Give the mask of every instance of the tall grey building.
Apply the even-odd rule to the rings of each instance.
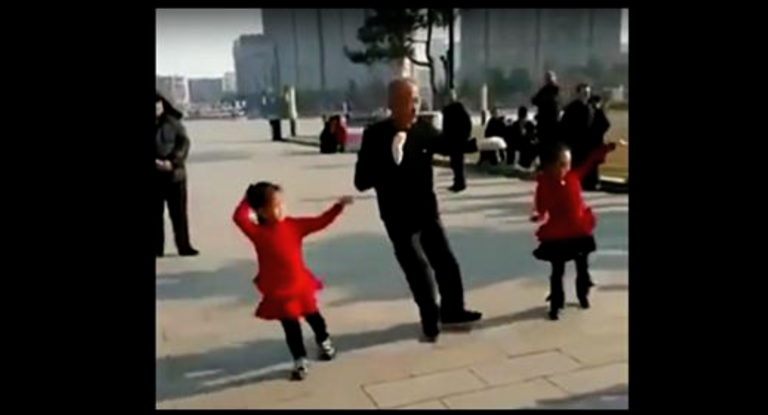
[[[500,69],[507,73],[514,68],[526,68],[533,78],[538,78],[548,69],[561,70],[575,66],[584,66],[593,57],[610,67],[621,59],[621,9],[463,9],[461,17],[461,69],[458,76],[463,79],[481,79],[489,69]]]
[[[174,105],[180,108],[185,108],[190,104],[188,83],[186,78],[181,76],[156,76],[156,90]]]
[[[223,96],[223,78],[198,78],[196,79],[189,79],[189,89],[190,101],[193,103],[199,103],[214,104],[219,102]]]
[[[387,69],[381,65],[370,68],[350,62],[343,51],[345,46],[351,49],[358,49],[362,46],[357,39],[357,31],[363,25],[366,15],[365,9],[262,9],[262,18],[265,36],[273,40],[276,48],[276,66],[281,85],[295,85],[297,89],[316,90],[342,90],[348,88],[351,81],[361,85],[377,77],[383,78],[387,76]]]
[[[259,96],[263,93],[271,90],[276,92],[280,85],[280,79],[277,67],[277,52],[274,43],[268,36],[260,35],[242,35],[235,41],[233,51],[235,66],[236,85],[238,94],[246,96]]]

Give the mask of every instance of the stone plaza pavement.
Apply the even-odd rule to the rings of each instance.
[[[598,251],[592,258],[593,277],[597,283],[590,311],[575,307],[572,264],[565,279],[570,304],[559,322],[546,320],[547,265],[532,258],[534,226],[529,221],[533,184],[503,177],[469,175],[469,190],[456,196],[446,191],[452,177],[447,169],[436,169],[436,181],[444,224],[463,271],[468,306],[485,312],[484,321],[468,330],[445,331],[436,345],[420,343],[416,309],[378,217],[374,193],[357,194],[352,185],[354,154],[320,155],[314,147],[269,142],[266,121],[200,121],[186,124],[193,142],[189,163],[191,237],[203,254],[197,258],[176,258],[168,231],[168,257],[158,260],[156,286],[156,404],[158,408],[365,408],[453,409],[462,408],[628,408],[628,195],[588,194],[586,198],[598,215]],[[256,273],[252,248],[231,222],[231,213],[248,183],[270,179],[284,185],[289,212],[296,214],[318,214],[340,195],[353,194],[357,202],[329,229],[305,240],[305,257],[308,266],[324,279],[327,288],[321,294],[321,307],[340,353],[335,361],[311,363],[309,377],[303,382],[288,382],[290,358],[280,325],[252,318],[256,297],[250,281]],[[304,333],[311,358],[316,350],[308,326]]]

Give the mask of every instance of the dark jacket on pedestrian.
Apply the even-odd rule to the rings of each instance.
[[[591,144],[591,129],[594,116],[594,107],[587,104],[579,100],[575,100],[566,107],[560,124],[562,141],[570,148],[574,164],[579,164],[585,160],[589,153],[590,148],[594,148]]]
[[[186,180],[186,170],[185,166],[190,146],[190,142],[185,129],[180,120],[182,114],[169,103],[164,102],[164,111],[157,123],[156,130],[155,153],[156,159],[171,161],[173,168],[171,172],[157,172],[161,180],[169,180],[175,182]]]
[[[371,125],[364,130],[361,147],[356,164],[354,182],[356,189],[362,192],[373,188],[376,192],[380,216],[385,223],[396,224],[405,226],[414,225],[439,218],[437,199],[434,189],[432,160],[434,154],[444,152],[445,140],[430,122],[417,121],[407,132],[407,138],[403,148],[404,156],[399,166],[395,162],[392,150],[393,140],[398,131],[390,118]]]
[[[443,123],[443,138],[448,141],[446,149],[452,153],[459,153],[463,154],[465,148],[472,135],[472,121],[469,113],[461,102],[455,101],[444,107],[442,111]]]
[[[604,144],[604,137],[612,125],[602,107],[593,107],[594,114],[591,126],[590,127],[590,133],[589,148],[592,149],[598,148]]]
[[[531,100],[533,105],[537,107],[537,112],[536,119],[539,125],[545,124],[552,125],[558,123],[560,112],[559,86],[555,84],[548,84],[543,86]]]

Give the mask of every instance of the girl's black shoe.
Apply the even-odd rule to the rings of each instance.
[[[550,309],[549,314],[549,316],[550,320],[555,321],[559,320],[559,310],[557,309]]]
[[[579,284],[577,281],[577,296],[581,309],[589,309],[590,307],[589,297],[590,289],[595,285],[590,280],[585,283]]]

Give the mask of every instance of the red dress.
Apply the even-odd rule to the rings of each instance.
[[[537,178],[537,184],[535,198],[534,215],[544,221],[535,234],[542,244],[533,254],[538,258],[544,260],[569,260],[581,253],[591,252],[596,249],[593,235],[593,231],[596,225],[596,219],[592,211],[583,200],[581,183],[582,179],[594,166],[603,162],[610,148],[607,144],[592,152],[585,162],[569,171],[562,180],[554,179],[542,173]]]
[[[232,219],[254,245],[259,266],[259,272],[253,281],[262,298],[255,312],[256,317],[267,320],[297,319],[317,312],[316,292],[322,288],[322,283],[305,267],[302,251],[302,242],[303,238],[330,225],[343,210],[343,205],[337,204],[318,217],[304,218],[287,217],[283,221],[267,225],[256,224],[250,219],[251,210],[245,198],[237,207]]]

